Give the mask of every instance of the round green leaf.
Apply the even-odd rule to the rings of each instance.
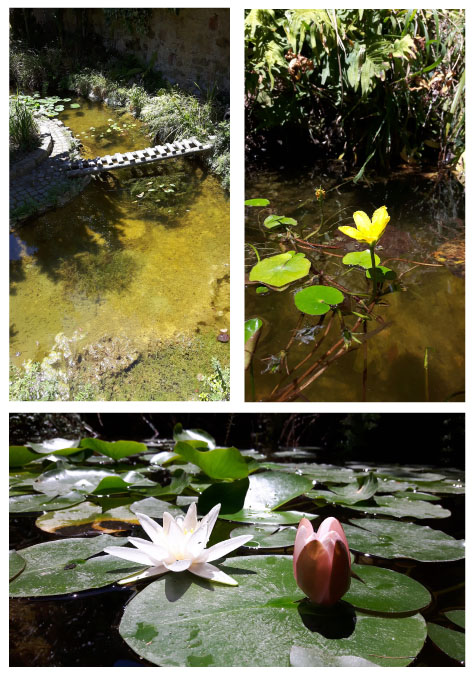
[[[28,448],[24,446],[9,446],[9,467],[20,467],[25,465],[32,461],[37,460],[40,456],[36,453],[32,451]]]
[[[219,514],[219,518],[235,522],[269,525],[277,526],[298,524],[302,518],[314,519],[318,516],[315,514],[308,514],[297,511],[272,511],[268,509],[249,509],[243,508],[237,512],[229,514]]]
[[[256,289],[256,293],[262,295],[267,294],[269,293],[269,289],[265,286],[258,286]]]
[[[253,536],[249,542],[245,543],[245,547],[257,549],[272,549],[284,547],[290,547],[294,545],[295,537],[297,529],[293,527],[278,528],[274,526],[257,526],[253,525],[252,527],[245,526],[236,528],[232,530],[230,536],[235,537],[251,533]]]
[[[331,608],[324,609],[300,600],[302,593],[295,583],[291,556],[248,556],[229,559],[219,567],[238,581],[239,587],[229,587],[202,580],[189,573],[171,573],[150,584],[130,601],[126,607],[119,629],[121,636],[136,653],[155,664],[165,666],[257,667],[261,666],[286,667],[290,665],[290,653],[293,646],[318,649],[329,661],[338,656],[362,657],[381,665],[407,666],[422,648],[426,635],[425,621],[420,615],[402,618],[384,618],[367,615],[342,602]]]
[[[355,473],[352,469],[339,467],[325,464],[307,463],[286,463],[266,462],[261,464],[262,468],[273,469],[278,471],[292,473],[297,472],[317,483],[325,484],[330,482],[337,483],[351,483],[355,478]]]
[[[80,104],[76,103],[72,103],[71,105],[70,103],[70,108],[74,109],[79,108],[80,108]]]
[[[446,616],[450,621],[464,629],[465,629],[465,610],[453,610],[445,612]]]
[[[81,448],[87,448],[96,451],[117,461],[125,457],[145,452],[148,450],[145,444],[133,441],[124,441],[108,442],[93,438],[83,438],[80,443]]]
[[[372,263],[370,251],[368,248],[367,250],[360,252],[351,252],[347,254],[343,257],[342,262],[344,264],[353,266],[357,265],[365,269],[372,269]],[[380,262],[379,256],[375,253],[375,263],[377,267]]]
[[[420,500],[405,498],[401,498],[394,496],[374,496],[372,499],[377,505],[365,505],[360,503],[350,506],[351,509],[366,513],[387,515],[399,518],[406,517],[413,517],[419,519],[446,518],[452,515],[450,511],[436,504]]]
[[[10,597],[25,597],[59,595],[106,586],[128,575],[143,569],[143,566],[108,555],[93,557],[109,545],[125,545],[127,538],[117,538],[107,535],[100,535],[94,538],[75,538],[42,543],[23,549],[19,553],[26,561],[26,568],[10,585]]]
[[[25,559],[21,556],[14,550],[10,550],[9,555],[9,580],[11,581],[15,578],[22,572],[26,565]]]
[[[379,667],[379,665],[369,661],[364,658],[351,655],[333,656],[329,656],[321,649],[313,647],[292,646],[290,654],[290,665],[293,667]]]
[[[75,469],[56,469],[44,472],[33,484],[35,490],[40,491],[49,495],[65,495],[71,491],[75,491],[83,493],[89,493],[93,492],[104,478],[111,476],[117,478],[117,475],[112,471],[94,469],[94,468]]]
[[[142,513],[154,519],[162,519],[163,513],[166,512],[170,513],[174,517],[183,515],[183,511],[174,505],[150,496],[149,498],[137,501],[130,505],[130,510],[134,513]]]
[[[268,200],[264,198],[255,198],[253,199],[249,199],[244,202],[245,206],[256,207],[264,206],[268,206],[270,204],[269,200]]]
[[[427,625],[428,635],[438,648],[451,658],[460,662],[465,661],[465,633],[447,628],[437,624],[428,622]]]
[[[294,301],[297,308],[303,313],[313,315],[322,315],[326,313],[334,306],[342,302],[344,297],[340,291],[334,288],[329,286],[314,285],[305,288],[298,292],[294,296]]]
[[[52,511],[72,506],[80,503],[85,499],[84,495],[78,492],[72,491],[68,493],[60,496],[53,496],[42,494],[32,494],[12,496],[9,500],[9,511],[13,513],[40,512],[45,511]]]
[[[41,443],[30,443],[27,445],[37,453],[42,454],[52,454],[65,455],[77,452],[80,441],[80,439],[76,439],[70,440],[62,438],[55,438],[46,440]],[[64,453],[60,452],[64,451]]]
[[[264,259],[258,262],[252,269],[249,276],[250,281],[257,281],[277,287],[281,287],[286,285],[307,275],[310,269],[310,262],[303,253],[297,253],[290,251],[270,257]]]
[[[202,442],[202,446],[210,449],[211,450],[216,448],[216,443],[214,438],[204,430],[198,429],[184,429],[181,423],[177,423],[174,427],[173,436],[175,442],[184,441],[195,441]]]
[[[276,215],[270,215],[265,219],[264,224],[266,228],[271,229],[278,226],[283,225],[297,225],[297,221],[295,219]]]
[[[429,605],[431,598],[429,591],[420,583],[406,575],[387,569],[374,566],[353,564],[352,569],[359,579],[352,577],[350,588],[342,599],[361,609],[385,613],[406,613],[419,610]]]
[[[83,535],[94,534],[98,532],[117,532],[130,529],[132,525],[139,525],[138,519],[128,506],[122,506],[105,511],[91,502],[85,502],[67,509],[62,509],[44,514],[36,519],[36,526],[44,531],[54,533],[61,530],[64,534],[64,529],[73,529],[74,536],[79,533]]]
[[[359,552],[389,559],[396,558],[405,558],[428,562],[443,561],[453,561],[463,559],[465,555],[465,544],[463,540],[457,540],[451,536],[427,526],[421,526],[406,522],[400,522],[385,519],[381,520],[369,519],[351,519],[350,523],[356,525],[344,524],[344,529],[350,548]]]

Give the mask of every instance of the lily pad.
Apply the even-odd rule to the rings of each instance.
[[[183,514],[183,511],[174,505],[153,497],[149,497],[131,504],[129,509],[134,513],[142,513],[154,519],[162,519],[163,513],[167,512],[175,517]]]
[[[146,488],[146,495],[156,497],[165,495],[174,496],[179,495],[189,486],[191,479],[187,473],[181,469],[175,470],[174,475],[171,480],[170,484],[163,486],[155,486],[150,488]]]
[[[174,451],[187,461],[196,465],[211,478],[220,480],[231,479],[239,479],[247,477],[249,472],[248,464],[245,459],[235,447],[223,448],[217,448],[207,451],[200,451],[195,448],[189,443],[180,440],[176,445]]]
[[[326,655],[324,651],[313,647],[292,646],[290,653],[290,665],[293,667],[379,667],[379,665],[369,661],[364,658],[351,655],[334,656],[330,657]]]
[[[254,199],[249,199],[244,202],[245,206],[256,207],[267,206],[271,203],[268,199],[262,198],[252,198]]]
[[[450,621],[464,629],[465,629],[465,610],[453,610],[445,612],[446,616]]]
[[[374,566],[353,564],[352,569],[359,579],[353,577],[348,591],[342,599],[361,609],[383,613],[406,613],[419,610],[429,605],[431,598],[429,591],[420,583],[406,575],[387,569]]]
[[[342,293],[337,289],[333,287],[320,285],[314,285],[305,288],[298,292],[294,296],[294,301],[297,308],[303,313],[311,315],[322,315],[327,313],[332,307],[337,305],[343,301],[344,297]]]
[[[269,229],[283,225],[297,225],[297,221],[295,219],[282,216],[274,215],[269,215],[264,221],[264,226]]]
[[[148,450],[146,445],[142,443],[133,441],[124,441],[108,442],[93,438],[83,438],[80,443],[80,447],[91,449],[109,457],[117,461],[125,457],[145,452]]]
[[[375,496],[371,499],[377,504],[375,506],[362,504],[360,503],[350,506],[351,509],[366,513],[387,515],[399,518],[406,517],[413,517],[419,519],[448,518],[452,513],[439,505],[424,501],[407,498],[401,498],[394,496]]]
[[[237,537],[241,535],[245,535],[251,532],[253,536],[249,542],[245,543],[245,547],[256,549],[272,549],[284,547],[290,547],[294,545],[295,537],[297,529],[293,527],[286,527],[280,528],[273,526],[253,526],[251,527],[246,526],[234,528],[231,532],[231,537]]]
[[[303,253],[298,253],[291,251],[269,257],[258,262],[252,269],[249,276],[250,281],[258,281],[276,287],[282,287],[307,275],[310,269],[310,262]]]
[[[41,456],[24,446],[9,446],[9,467],[20,467],[25,465],[41,457]]]
[[[275,511],[260,509],[251,509],[243,508],[237,512],[230,514],[219,514],[219,518],[235,522],[278,526],[279,525],[291,525],[298,524],[302,518],[314,519],[319,515],[308,513],[310,514],[297,511]]]
[[[25,559],[21,556],[14,550],[10,550],[9,555],[9,580],[11,581],[15,578],[22,572],[26,565]]]
[[[272,469],[283,472],[294,473],[305,476],[318,483],[326,484],[330,482],[337,483],[349,483],[353,481],[356,475],[352,469],[325,464],[307,463],[288,463],[266,462],[261,464],[262,468]]]
[[[76,439],[70,440],[62,438],[55,438],[46,440],[41,443],[30,443],[27,445],[37,453],[42,454],[49,454],[68,455],[77,452],[79,447],[80,439]]]
[[[457,540],[451,536],[439,530],[435,530],[427,526],[422,526],[406,522],[401,522],[385,519],[381,520],[369,519],[351,519],[350,523],[356,525],[344,524],[344,529],[350,548],[359,552],[389,559],[398,558],[405,558],[428,562],[451,561],[459,560],[465,558],[465,545],[463,540]]]
[[[378,486],[378,481],[372,472],[368,474],[360,477],[356,477],[356,481],[342,487],[338,487],[331,485],[329,485],[330,490],[337,496],[343,499],[345,504],[355,504],[358,502],[370,499],[377,492]]]
[[[421,615],[399,618],[373,617],[355,609],[347,603],[340,602],[331,608],[324,609],[305,602],[298,603],[302,593],[295,583],[291,556],[249,556],[227,559],[221,567],[239,583],[238,587],[230,588],[197,579],[189,573],[171,573],[150,584],[127,604],[119,629],[121,636],[137,654],[159,666],[266,667],[286,667],[290,665],[290,653],[293,646],[318,649],[328,660],[345,655],[365,658],[382,665],[407,666],[422,648],[426,635],[425,622]],[[144,617],[148,630],[143,634]]]
[[[348,253],[343,257],[342,262],[344,264],[353,266],[357,265],[365,269],[372,269],[372,263],[370,250],[368,249],[361,252],[357,251]],[[375,264],[377,267],[380,263],[380,257],[376,254],[374,256],[375,260]]]
[[[375,279],[380,282],[394,280],[396,277],[396,273],[391,269],[384,266],[377,266],[375,269]],[[366,277],[371,280],[372,277],[372,270],[368,269],[366,271]]]
[[[98,532],[112,533],[130,529],[132,525],[139,525],[138,519],[128,506],[122,506],[108,511],[104,511],[96,505],[90,502],[84,502],[76,506],[48,513],[38,517],[35,523],[37,527],[44,531],[52,533],[59,531],[64,534],[65,529],[72,528],[75,535],[79,533],[83,535],[94,534]]]
[[[465,661],[465,633],[455,630],[433,623],[427,623],[428,636],[439,649],[451,658],[460,662]]]
[[[33,484],[35,490],[51,495],[65,495],[73,491],[84,493],[89,493],[93,492],[105,477],[118,477],[113,471],[102,470],[91,468],[75,469],[56,469],[44,472]]]
[[[20,550],[19,554],[26,560],[26,566],[22,573],[10,583],[10,597],[27,597],[59,595],[106,586],[128,575],[143,569],[143,567],[108,555],[94,557],[106,547],[112,545],[125,545],[127,538],[117,538],[107,535],[100,535],[94,538],[75,538],[42,543]]]
[[[175,442],[184,441],[196,441],[203,442],[202,446],[210,449],[211,450],[216,448],[216,443],[214,438],[204,430],[198,429],[184,429],[181,423],[177,423],[174,428],[173,433],[173,437]]]
[[[40,494],[31,494],[12,496],[9,500],[9,511],[13,513],[19,513],[51,511],[69,507],[80,503],[85,500],[84,495],[78,492],[71,491],[63,495],[55,496]]]

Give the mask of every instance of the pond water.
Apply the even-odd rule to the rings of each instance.
[[[202,169],[200,162],[176,159],[137,170],[122,170],[93,180],[79,196],[64,206],[28,220],[15,228],[11,240],[11,354],[14,365],[21,366],[26,360],[41,361],[54,348],[78,350],[115,339],[114,350],[145,357],[157,352],[178,353],[171,370],[186,371],[186,353],[194,371],[184,373],[194,389],[198,383],[195,378],[199,370],[209,370],[211,352],[215,351],[224,363],[229,358],[214,339],[220,328],[229,327],[229,203],[217,180]],[[143,126],[130,115],[80,98],[80,108],[66,110],[59,116],[83,143],[82,156],[91,157],[147,147],[151,144]],[[124,398],[156,398],[159,394],[144,391],[135,383],[136,390],[125,394]],[[188,393],[180,382],[162,398],[187,398]],[[189,357],[194,340],[200,337],[198,361]],[[113,361],[121,355],[108,355]]]
[[[454,185],[436,187],[435,177],[412,172],[397,173],[389,180],[378,180],[366,185],[341,184],[343,179],[336,179],[311,169],[251,171],[248,176],[246,198],[266,198],[271,202],[268,208],[247,207],[246,241],[256,247],[261,258],[281,253],[279,233],[283,228],[268,230],[262,224],[271,212],[297,220],[297,226],[290,226],[296,237],[304,238],[319,227],[322,221],[320,207],[314,198],[314,190],[321,185],[326,191],[322,228],[307,241],[334,247],[330,249],[300,250],[310,257],[316,268],[352,291],[370,293],[363,271],[345,266],[340,260],[347,251],[366,249],[366,244],[358,245],[337,230],[338,225],[351,225],[353,211],[363,210],[370,216],[381,205],[387,205],[391,220],[376,252],[396,272],[401,282],[400,290],[383,297],[388,306],[378,307],[376,314],[392,324],[367,340],[367,401],[464,401],[464,280],[461,266],[440,253],[446,266],[432,256],[435,251],[450,246],[460,258],[464,215],[461,189]],[[258,294],[256,284],[246,286],[246,318],[258,317],[263,320],[263,327],[253,361],[256,400],[277,399],[272,392],[278,383],[284,386],[291,382],[283,366],[275,373],[270,371],[277,357],[287,346],[300,316],[293,302],[293,294],[310,278],[306,278],[283,291]],[[326,371],[302,392],[301,400],[320,401],[361,401],[363,394],[364,351],[357,348],[332,363]],[[298,329],[306,329],[291,345],[288,363],[291,368],[304,358],[315,344],[309,329],[317,323],[317,317],[306,316]],[[325,341],[326,349],[341,338],[341,328],[337,319]],[[254,252],[247,246],[247,272],[257,261]],[[253,398],[248,376],[247,400]],[[428,369],[424,369],[424,358],[428,347]],[[368,332],[374,327],[375,322],[368,322]],[[420,262],[434,265],[415,265]]]
[[[125,587],[116,584],[100,589],[53,597],[25,598],[11,598],[10,603],[11,637],[10,666],[154,666],[129,648],[119,634],[118,627],[126,605],[148,584],[142,582]],[[379,481],[388,480],[385,491],[402,489],[402,482],[425,482],[423,492],[417,497],[436,501],[433,510],[448,509],[447,517],[442,518],[396,519],[396,523],[407,528],[414,522],[458,539],[464,536],[464,474],[461,470],[421,466],[401,467],[394,465],[373,466],[362,462],[346,463],[343,467],[310,464],[317,458],[313,451],[295,447],[290,450],[282,448],[268,458],[273,469],[281,471],[287,461],[299,467],[294,474],[303,475],[306,471],[314,479],[318,472],[320,480],[314,481],[316,491],[322,491],[331,480],[346,482],[342,474],[376,472]],[[417,581],[429,590],[432,600],[421,612],[426,621],[445,624],[445,612],[464,608],[464,560],[429,560],[428,556],[425,561],[403,558],[381,558],[372,554],[362,554],[355,549],[355,562],[366,566],[376,566],[394,571]],[[66,538],[97,535],[90,525],[68,526],[47,532],[35,525],[36,514],[10,514],[10,547],[18,551],[34,544]],[[346,528],[349,520],[364,518],[363,525],[375,523],[394,523],[387,514],[373,514],[373,509],[354,511],[349,506],[317,505],[311,500],[300,496],[284,506],[284,510],[296,509],[325,518],[331,515],[339,518]],[[459,662],[449,658],[428,639],[410,666],[462,666]],[[219,519],[210,543],[226,539],[238,523]],[[127,524],[105,521],[102,529],[108,533],[125,528]],[[275,554],[292,553],[292,548],[285,546],[270,550]],[[162,440],[159,450],[173,447],[173,442]],[[382,541],[389,547],[393,539],[386,535]],[[139,460],[134,462],[133,469],[140,471],[142,466]],[[254,457],[264,461],[264,456],[247,450]],[[427,504],[416,499],[414,490],[411,503]],[[140,528],[133,527],[133,535],[142,535]],[[121,530],[117,535],[129,535],[131,530]],[[245,549],[243,554],[255,554],[255,550]],[[267,587],[268,597],[277,592]],[[157,618],[146,617],[142,621],[153,621]],[[207,639],[202,636],[204,650]],[[448,486],[440,488],[442,482]]]

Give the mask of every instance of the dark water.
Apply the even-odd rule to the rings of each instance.
[[[203,170],[198,162],[174,159],[141,170],[114,172],[107,178],[94,179],[79,196],[66,205],[29,220],[14,229],[11,242],[11,359],[18,367],[28,360],[41,361],[54,350],[75,349],[101,340],[105,336],[120,337],[130,348],[144,353],[158,341],[192,340],[199,332],[215,335],[229,324],[229,204],[217,180]],[[89,157],[149,147],[151,142],[143,126],[133,117],[100,104],[80,99],[81,108],[63,111],[61,117],[83,144],[82,156]],[[136,390],[134,399],[147,399],[146,393]]]
[[[399,173],[387,181],[379,179],[368,186],[349,183],[332,189],[343,180],[330,178],[320,172],[282,169],[278,171],[252,171],[247,178],[246,198],[266,198],[271,201],[269,209],[247,208],[246,241],[257,248],[261,258],[281,252],[276,232],[284,232],[281,228],[269,231],[263,225],[264,218],[272,212],[296,219],[298,224],[291,229],[302,239],[321,226],[322,218],[319,205],[314,199],[314,190],[321,185],[327,191],[324,206],[323,227],[307,241],[338,247],[326,251],[340,256],[354,248],[354,241],[339,232],[338,226],[352,224],[352,212],[363,209],[370,216],[380,205],[387,205],[391,220],[377,250],[382,262],[396,271],[402,284],[401,290],[384,297],[389,306],[377,308],[376,314],[393,324],[368,340],[368,373],[366,401],[463,401],[464,397],[464,284],[459,265],[441,266],[432,254],[447,243],[461,239],[464,228],[463,198],[458,185],[436,185],[435,177],[412,173]],[[289,383],[283,372],[273,374],[268,371],[272,355],[277,355],[286,347],[300,316],[293,302],[293,293],[300,288],[306,279],[284,291],[261,295],[256,294],[256,285],[248,285],[246,292],[246,318],[260,317],[264,324],[254,359],[256,400],[267,400],[278,382]],[[330,365],[323,375],[303,391],[303,397],[311,401],[362,401],[363,350],[348,353]],[[341,258],[319,250],[314,253],[303,251],[314,260],[316,267],[350,290],[369,293],[364,273],[341,264]],[[288,363],[293,367],[311,350],[314,343],[296,340],[291,349]],[[341,329],[337,320],[325,342],[325,350],[340,338]],[[257,262],[251,248],[246,247],[247,271]],[[316,318],[306,317],[301,327],[308,329],[316,323]],[[416,261],[437,264],[437,267],[415,265]],[[428,374],[423,366],[428,347]],[[251,392],[248,386],[246,399],[251,399]]]

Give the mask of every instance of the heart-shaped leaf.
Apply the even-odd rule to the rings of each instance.
[[[174,428],[173,433],[174,442],[185,441],[194,441],[203,442],[202,447],[212,449],[216,448],[216,443],[214,438],[204,430],[198,429],[184,429],[181,423],[177,423]]]
[[[264,222],[264,226],[269,229],[283,225],[297,225],[297,221],[295,219],[282,216],[275,215],[271,215],[266,218]]]
[[[282,287],[307,275],[310,269],[310,262],[303,253],[298,253],[291,251],[269,257],[258,262],[252,269],[249,276],[250,281],[258,281],[276,287]]]
[[[337,289],[333,287],[320,285],[314,285],[305,288],[298,292],[294,296],[294,301],[297,308],[303,313],[313,315],[322,315],[327,313],[332,307],[337,305],[343,301],[344,297],[342,293]]]
[[[359,251],[351,252],[345,255],[342,260],[343,264],[353,266],[357,265],[365,269],[372,269],[372,263],[370,251],[368,248],[367,250],[360,252]],[[377,267],[380,262],[379,256],[375,253],[375,263]]]
[[[80,443],[80,448],[88,448],[111,458],[117,461],[125,457],[145,452],[148,450],[145,444],[133,441],[124,441],[108,442],[93,438],[83,438]]]
[[[247,461],[235,447],[213,449],[208,451],[200,451],[195,448],[189,443],[180,440],[176,445],[174,451],[185,460],[198,466],[209,477],[220,480],[239,479],[247,477],[249,472]]]

